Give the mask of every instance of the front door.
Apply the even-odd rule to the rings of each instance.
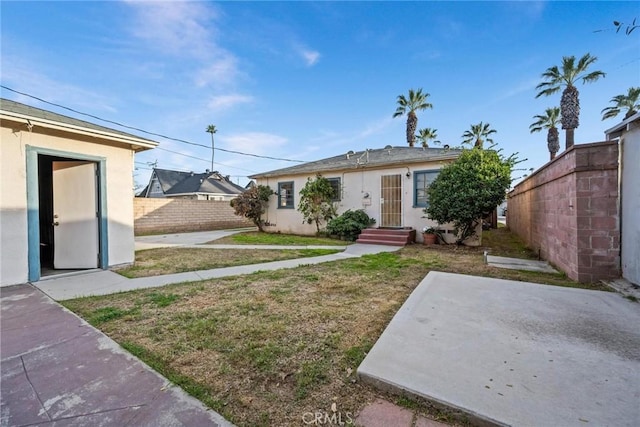
[[[81,269],[98,267],[98,219],[96,163],[88,161],[53,161],[53,204],[54,244],[53,265],[55,269]]]
[[[381,227],[402,227],[402,179],[400,173],[396,175],[383,175],[381,178],[381,198],[380,202],[381,208]]]

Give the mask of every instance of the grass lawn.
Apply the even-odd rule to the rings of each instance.
[[[261,250],[251,249],[238,250],[172,247],[137,251],[135,255],[135,264],[131,266],[115,270],[119,274],[129,278],[135,278],[202,270],[283,260],[326,255],[339,252],[342,250],[322,249]]]
[[[322,264],[163,287],[105,296],[65,301],[65,305],[102,330],[138,357],[239,426],[301,425],[304,413],[322,410],[331,413],[331,407],[335,402],[338,412],[355,414],[381,393],[360,383],[355,378],[356,368],[401,305],[429,271],[434,270],[560,285],[602,289],[600,285],[586,286],[568,280],[564,275],[526,272],[489,267],[482,262],[483,248],[411,245],[395,253],[384,253]],[[510,234],[495,234],[484,241],[497,245],[500,240],[505,256],[514,243],[503,242]],[[451,422],[447,415],[417,404],[416,409],[433,418]]]
[[[354,243],[330,238],[292,235],[276,233],[271,233],[253,231],[236,234],[205,243],[208,244],[242,244],[257,245],[261,244],[268,245],[296,245],[300,246],[319,245],[345,246]]]

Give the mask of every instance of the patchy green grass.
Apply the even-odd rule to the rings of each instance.
[[[482,242],[483,248],[488,250],[491,255],[500,256],[505,256],[514,258],[531,259],[538,259],[538,254],[532,250],[526,247],[524,243],[515,233],[511,233],[505,226],[500,227],[501,223],[497,229],[485,230],[482,234]]]
[[[286,250],[246,249],[235,250],[227,249],[190,248],[173,247],[169,248],[151,249],[136,252],[135,265],[114,270],[120,274],[129,278],[145,277],[152,276],[227,267],[301,258],[320,256],[341,252],[337,249],[290,249]]]
[[[252,231],[254,232],[245,232],[236,234],[212,241],[206,244],[236,244],[259,245],[282,245],[299,246],[320,245],[345,246],[353,243],[330,238],[292,235],[288,234],[272,233]]]
[[[491,267],[483,263],[482,254],[485,249],[438,245],[431,246],[413,245],[392,253],[385,253],[277,271],[265,271],[252,274],[67,301],[65,305],[96,326],[172,381],[239,426],[300,425],[304,413],[319,410],[329,412],[334,402],[341,412],[357,413],[381,393],[357,381],[355,371],[397,310],[428,272],[432,270],[591,289],[607,289],[602,284],[584,285],[568,280],[564,275],[516,271]],[[453,420],[425,403],[402,398],[398,403],[434,418],[448,422]],[[495,235],[493,244],[504,249],[501,255],[516,256],[522,250],[517,244],[501,241],[509,234]]]

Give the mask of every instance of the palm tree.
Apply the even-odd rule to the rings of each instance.
[[[434,108],[431,103],[426,101],[430,94],[422,92],[422,88],[415,91],[410,88],[408,99],[403,95],[399,95],[397,98],[398,107],[393,115],[394,118],[402,115],[406,113],[407,115],[406,135],[407,141],[410,147],[413,147],[415,143],[415,131],[416,133],[418,119],[417,118],[416,111]]]
[[[423,148],[428,148],[428,141],[431,140],[435,140],[437,137],[437,129],[428,128],[424,128],[419,130],[416,136],[420,141],[422,145]],[[441,142],[439,141],[433,141],[438,144]]]
[[[557,92],[564,86],[560,103],[562,129],[565,129],[566,137],[566,148],[568,149],[574,145],[574,131],[579,125],[579,115],[580,111],[579,100],[579,93],[575,85],[577,80],[582,79],[583,84],[593,82],[597,80],[601,77],[605,77],[605,73],[601,71],[594,71],[587,73],[587,68],[598,59],[588,53],[579,59],[577,65],[575,56],[563,57],[561,68],[557,66],[550,67],[541,75],[545,80],[535,88],[541,91],[535,96],[537,98],[543,95],[548,96]]]
[[[615,117],[620,113],[622,109],[626,109],[625,119],[629,118],[640,110],[640,87],[630,87],[626,95],[622,94],[613,97],[610,102],[615,103],[615,106],[608,107],[602,110],[602,120],[603,120]]]
[[[212,145],[212,155],[211,170],[213,173],[214,169],[214,155],[215,151],[214,144],[214,135],[217,131],[216,126],[214,125],[209,125],[206,129],[206,133],[211,133]]]
[[[475,147],[482,149],[485,141],[493,143],[493,140],[488,137],[492,134],[497,133],[496,129],[491,129],[489,123],[480,122],[479,124],[475,125],[471,125],[470,130],[465,131],[462,136],[463,140],[463,144],[468,144],[473,143]]]
[[[550,154],[550,160],[553,160],[560,148],[559,139],[559,133],[557,127],[560,117],[560,107],[554,107],[552,108],[547,108],[544,115],[536,115],[532,117],[538,120],[530,125],[530,132],[533,133],[542,131],[543,129],[547,129],[547,143]]]

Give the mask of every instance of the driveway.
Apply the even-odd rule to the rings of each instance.
[[[29,284],[0,288],[0,304],[2,316],[0,341],[1,377],[0,426],[24,426],[28,425],[49,426],[67,425],[90,426],[230,426],[231,424],[158,374],[106,336]]]

